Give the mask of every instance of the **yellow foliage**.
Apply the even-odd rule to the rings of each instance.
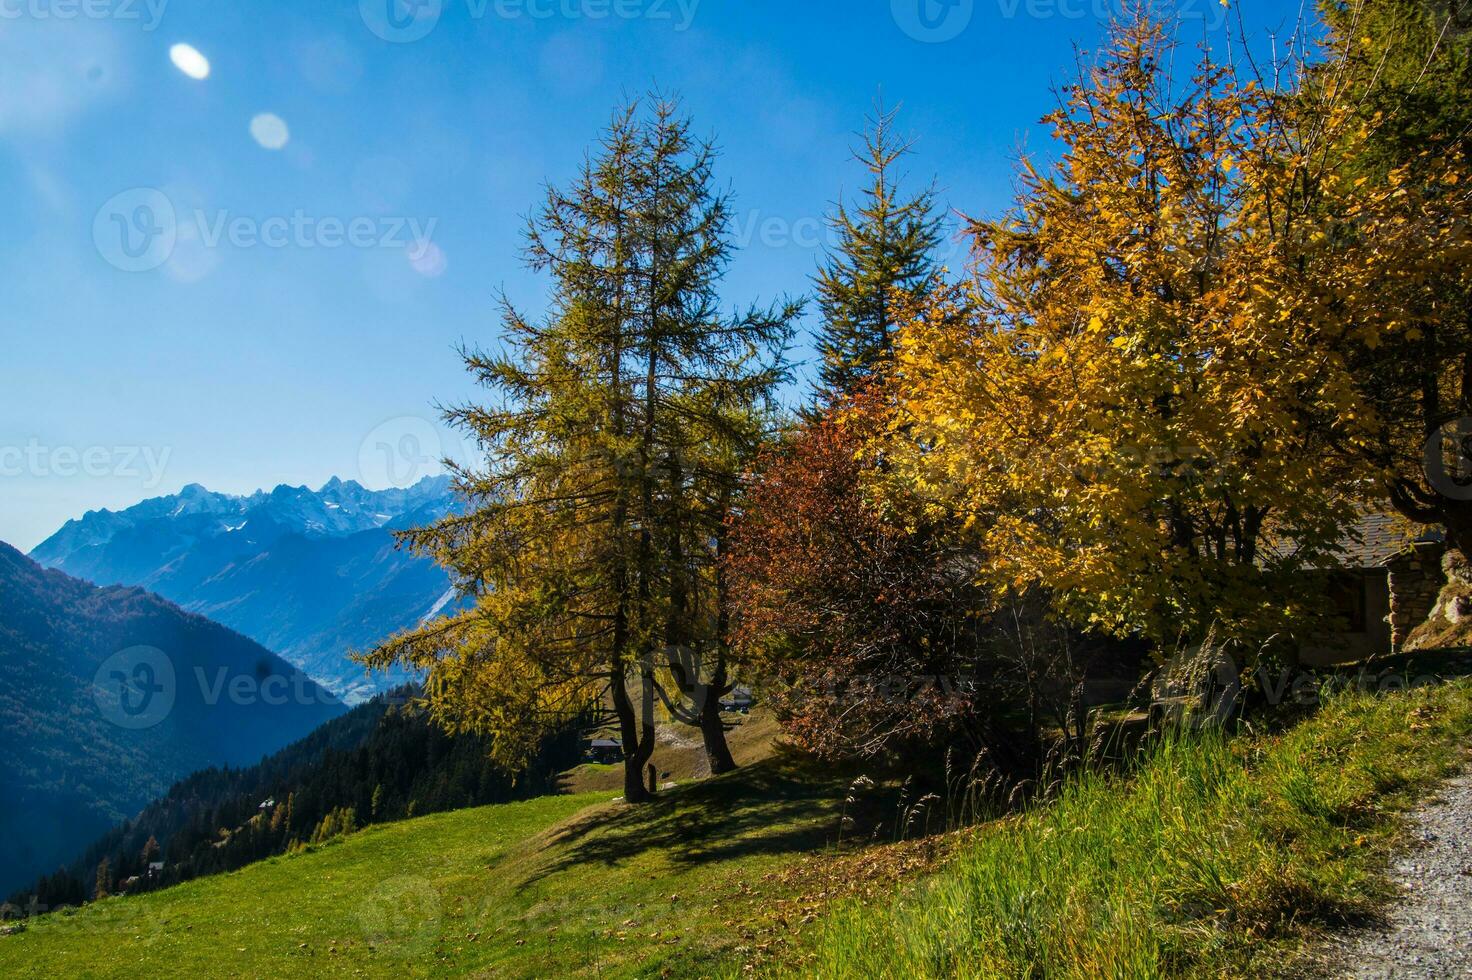
[[[1389,219],[1385,204],[1404,184],[1352,197],[1317,154],[1302,152],[1305,126],[1350,125],[1346,113],[1306,113],[1204,59],[1191,86],[1168,85],[1169,47],[1158,25],[1142,21],[1123,29],[1049,120],[1064,153],[1052,169],[1023,166],[1019,205],[1006,219],[976,224],[978,262],[971,276],[910,315],[899,339],[893,382],[900,413],[885,452],[894,479],[938,508],[959,512],[984,557],[981,573],[997,586],[1048,588],[1065,614],[1121,634],[1142,634],[1166,643],[1208,631],[1250,642],[1303,629],[1313,621],[1313,598],[1291,577],[1327,560],[1371,483],[1357,456],[1379,424],[1353,376],[1351,349],[1376,343],[1391,324],[1376,307],[1377,279],[1408,254],[1394,245],[1408,234],[1344,245],[1345,222]]]

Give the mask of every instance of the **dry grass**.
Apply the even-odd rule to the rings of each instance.
[[[658,742],[652,761],[661,774],[669,773],[669,779],[678,782],[706,778],[709,774],[700,733],[697,728],[673,722],[660,725]],[[749,715],[729,714],[725,716],[734,726],[727,733],[728,744],[738,765],[747,766],[770,758],[778,746],[779,727],[771,711],[757,705]],[[623,789],[623,770],[621,765],[603,765],[588,763],[576,767],[563,774],[558,783],[558,790],[563,793],[610,792],[621,793]]]

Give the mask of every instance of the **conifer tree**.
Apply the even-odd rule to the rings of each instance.
[[[734,316],[721,313],[717,290],[729,254],[727,198],[712,189],[713,148],[695,138],[675,101],[654,97],[646,114],[635,104],[618,112],[571,188],[552,189],[528,228],[526,258],[555,284],[547,316],[534,321],[506,303],[504,352],[463,351],[468,369],[497,396],[492,404],[452,407],[445,417],[474,435],[487,454],[483,466],[454,469],[467,511],[404,535],[411,547],[433,555],[451,570],[475,604],[463,613],[398,637],[364,659],[374,667],[400,662],[428,671],[427,698],[435,717],[453,730],[488,732],[497,761],[518,768],[530,761],[540,740],[593,705],[606,705],[623,741],[626,800],[647,800],[644,769],[654,749],[657,704],[701,725],[714,771],[731,764],[717,712],[725,670],[712,543],[743,456],[754,451],[773,390],[784,376],[780,358],[798,309],[791,302]]]
[[[790,302],[766,309],[753,307],[732,318],[722,313],[717,289],[729,256],[727,198],[712,191],[713,148],[692,138],[690,124],[673,101],[655,98],[647,131],[642,241],[649,255],[646,302],[647,334],[640,353],[646,368],[644,396],[645,483],[641,489],[652,519],[643,526],[663,533],[646,538],[658,566],[652,578],[665,577],[664,684],[655,689],[673,716],[701,728],[710,770],[716,774],[734,768],[720,719],[719,699],[730,691],[726,603],[719,567],[719,550],[738,477],[755,455],[772,414],[772,394],[786,374],[780,356],[800,307]]]
[[[822,358],[818,388],[819,401],[826,405],[861,388],[877,364],[889,356],[895,325],[893,311],[897,299],[907,305],[926,298],[934,288],[937,272],[932,256],[941,236],[940,220],[935,216],[934,186],[907,197],[901,190],[900,163],[913,147],[894,133],[898,109],[877,108],[854,159],[865,166],[870,181],[858,203],[851,205],[840,200],[829,220],[837,239],[836,253],[829,256],[815,278],[821,321],[818,348]]]

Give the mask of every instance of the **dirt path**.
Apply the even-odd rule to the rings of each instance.
[[[1356,978],[1472,978],[1472,771],[1448,784],[1437,799],[1415,814],[1412,832],[1416,845],[1392,865],[1391,878],[1402,888],[1403,898],[1388,909],[1386,926],[1356,933],[1339,941],[1332,957],[1338,976]]]

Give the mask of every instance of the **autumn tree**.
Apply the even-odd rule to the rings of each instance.
[[[978,716],[977,663],[983,655],[983,604],[973,584],[972,563],[938,527],[906,520],[869,494],[871,465],[860,456],[863,445],[884,430],[883,402],[873,396],[843,402],[831,417],[810,420],[761,457],[732,526],[728,571],[731,579],[739,649],[751,668],[774,682],[773,697],[790,738],[823,757],[866,756],[955,734]]]
[[[1302,195],[1304,183],[1317,184],[1323,155],[1307,154],[1281,113],[1284,95],[1203,56],[1190,81],[1172,78],[1173,50],[1161,25],[1141,17],[1115,27],[1108,45],[1060,94],[1059,108],[1048,117],[1060,151],[1052,166],[1023,162],[1019,203],[1010,215],[974,224],[976,274],[915,310],[897,342],[897,395],[904,432],[883,447],[901,488],[962,519],[982,556],[981,576],[998,587],[1046,589],[1066,619],[1122,635],[1142,635],[1166,646],[1202,638],[1209,630],[1248,647],[1309,629],[1319,607],[1300,573],[1330,561],[1362,488],[1351,460],[1335,447],[1365,436],[1343,351],[1364,339],[1362,327],[1343,316],[1341,292],[1325,287],[1319,197]]]
[[[461,352],[477,381],[497,394],[496,404],[452,407],[446,418],[475,435],[487,453],[484,468],[455,468],[457,490],[466,500],[466,510],[406,535],[407,544],[444,564],[474,603],[458,614],[395,638],[366,659],[371,667],[404,662],[427,672],[426,695],[431,712],[449,730],[489,732],[496,761],[514,769],[524,767],[544,733],[606,696],[624,740],[628,800],[648,798],[642,770],[654,746],[652,604],[635,565],[638,538],[637,391],[629,367],[636,334],[637,193],[633,176],[643,149],[632,107],[617,114],[572,189],[549,188],[545,202],[528,229],[528,263],[551,274],[556,287],[545,322],[533,321],[506,303],[503,315],[505,353]]]
[[[634,105],[619,112],[571,188],[551,190],[528,230],[527,258],[532,266],[551,275],[555,289],[546,318],[536,321],[506,305],[504,353],[465,350],[466,365],[497,401],[451,408],[445,417],[469,431],[486,451],[484,466],[454,469],[466,511],[404,535],[405,541],[448,567],[473,603],[464,612],[395,638],[365,659],[373,667],[399,662],[427,671],[427,699],[436,718],[453,729],[489,732],[499,761],[523,766],[541,739],[590,707],[607,706],[623,740],[626,800],[648,799],[643,770],[653,751],[658,703],[700,725],[714,770],[731,764],[718,714],[725,669],[714,549],[732,483],[761,428],[771,391],[784,375],[779,358],[797,310],[791,303],[727,316],[719,309],[717,289],[728,255],[729,202],[712,189],[713,149],[693,136],[676,103],[656,97],[646,113]]]
[[[1321,45],[1323,55],[1306,76],[1306,109],[1314,118],[1341,104],[1354,112],[1343,132],[1349,137],[1337,147],[1359,176],[1384,175],[1426,153],[1468,153],[1466,140],[1472,127],[1472,5],[1451,0],[1331,0],[1319,6],[1330,33]]]
[[[938,280],[933,254],[942,234],[932,187],[908,194],[903,190],[900,169],[913,144],[895,134],[898,109],[877,108],[854,159],[866,169],[868,182],[856,204],[840,200],[829,220],[837,245],[815,278],[820,323],[817,346],[822,359],[818,388],[819,403],[829,403],[862,390],[879,364],[888,359],[897,322],[892,310],[896,303],[912,303],[927,296]]]
[[[1351,0],[1325,5],[1328,59],[1309,73],[1300,111],[1308,123],[1324,129],[1338,179],[1332,225],[1333,267],[1346,314],[1364,324],[1367,341],[1347,352],[1362,412],[1376,423],[1365,440],[1353,447],[1368,462],[1392,505],[1412,521],[1445,527],[1450,544],[1472,557],[1472,265],[1468,265],[1472,208],[1472,6],[1396,0]]]

